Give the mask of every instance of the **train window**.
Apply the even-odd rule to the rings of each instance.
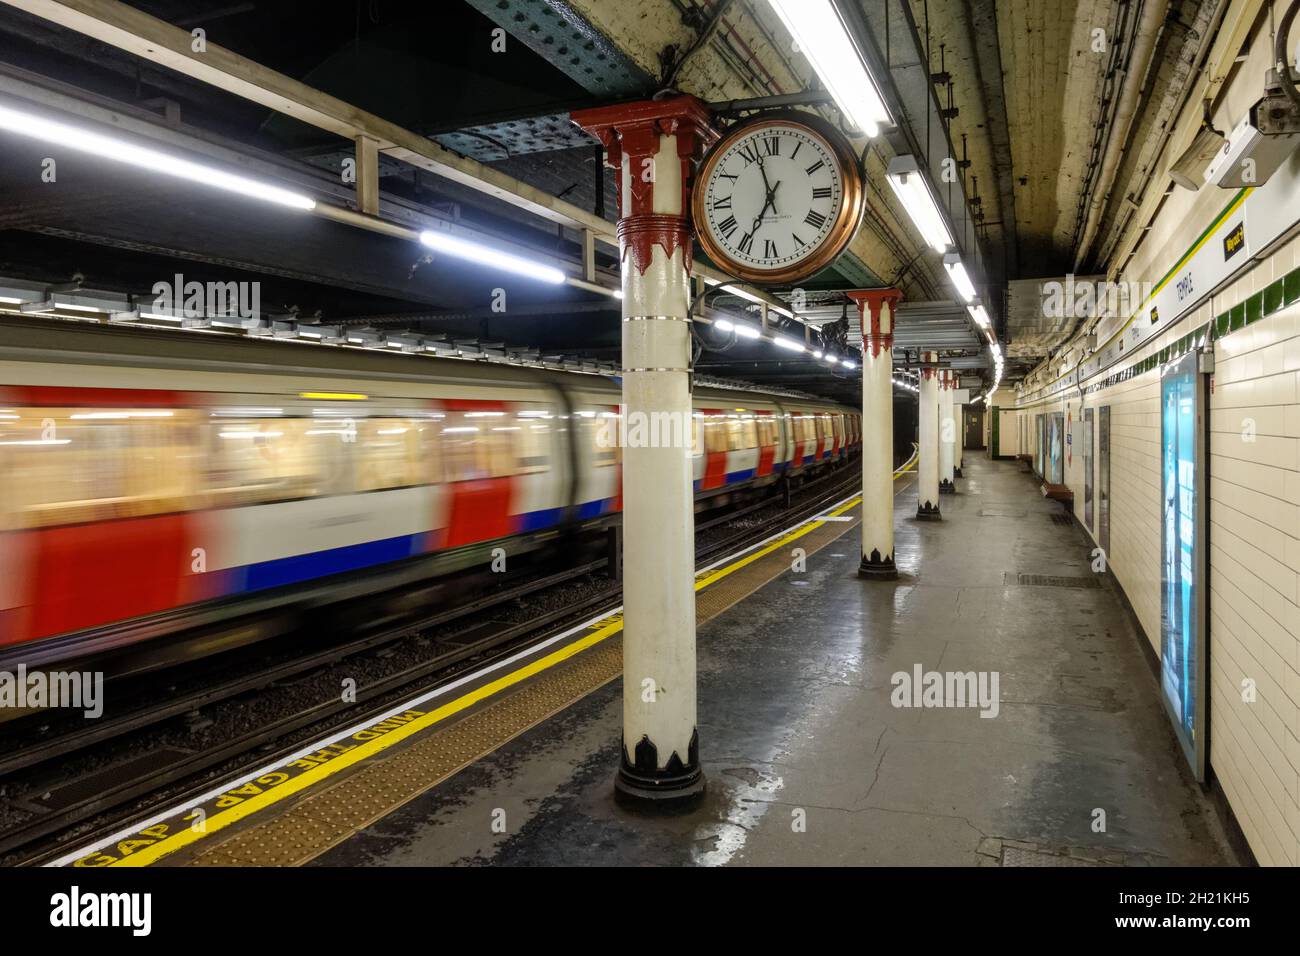
[[[692,418],[692,457],[701,457],[704,452],[704,442],[703,438],[705,417],[703,413],[699,412],[694,412]]]
[[[833,429],[833,435],[839,444],[843,446],[845,435],[845,417],[841,414],[836,414],[831,417],[831,422]]]
[[[707,453],[720,453],[728,450],[727,422],[725,416],[713,413],[706,413],[702,420],[704,448]]]
[[[753,448],[757,447],[757,430],[754,416],[736,414],[728,416],[726,420],[727,442],[727,450],[732,451]]]
[[[513,420],[493,428],[512,437],[514,447],[514,473],[519,475],[549,472],[553,414],[552,410],[543,406],[517,410]]]
[[[584,430],[588,437],[593,467],[608,467],[620,464],[622,459],[621,415],[611,405],[598,411],[577,415],[578,427]]]
[[[514,466],[514,442],[512,436],[517,433],[498,430],[507,426],[505,412],[485,411],[449,412],[443,422],[441,432],[445,479],[448,483],[511,476]]]
[[[798,419],[798,431],[799,439],[804,442],[812,442],[816,440],[816,428],[814,416],[806,414]]]
[[[758,443],[762,446],[766,447],[775,445],[778,437],[778,422],[773,416],[764,416],[757,419],[756,428],[758,436]]]
[[[209,431],[209,446],[204,457],[203,477],[207,496],[212,507],[229,507],[305,497],[319,493],[316,480],[318,469],[308,444],[313,436],[307,436],[314,422],[308,419],[266,418],[222,418],[215,421]]]
[[[196,414],[188,410],[102,408],[8,408],[0,418],[0,498],[5,502],[0,520],[6,528],[38,527],[166,513],[192,507]]]
[[[423,466],[423,458],[428,443],[422,440],[422,428],[431,428],[432,423],[414,419],[392,418],[369,418],[357,422],[355,439],[356,467],[356,490],[361,492],[391,488],[407,487],[423,483],[426,470]]]

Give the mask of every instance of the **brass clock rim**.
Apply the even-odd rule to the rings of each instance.
[[[855,153],[844,134],[820,117],[802,112],[784,112],[756,117],[737,124],[718,140],[703,159],[695,180],[696,187],[705,184],[720,158],[736,140],[750,134],[754,127],[797,127],[823,140],[840,162],[844,182],[843,197],[836,221],[820,249],[808,258],[779,270],[757,270],[735,261],[701,224],[706,221],[703,188],[693,188],[691,203],[693,232],[704,252],[717,266],[738,279],[758,284],[781,284],[808,278],[825,268],[846,249],[860,226],[865,202],[863,176]]]

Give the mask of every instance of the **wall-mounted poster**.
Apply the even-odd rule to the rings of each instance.
[[[1161,390],[1162,494],[1162,592],[1161,679],[1164,700],[1183,748],[1198,780],[1204,780],[1206,755],[1205,737],[1206,705],[1205,603],[1204,516],[1206,492],[1204,485],[1204,381],[1198,370],[1198,354],[1193,352],[1163,369]]]
[[[1084,498],[1084,525],[1090,532],[1093,528],[1094,504],[1094,483],[1092,434],[1094,419],[1094,408],[1088,408],[1082,411],[1082,419],[1086,426],[1082,430],[1084,447],[1079,450],[1083,462],[1085,487]]]
[[[1064,413],[1053,413],[1048,416],[1047,427],[1048,459],[1044,477],[1047,482],[1054,484],[1062,484],[1064,480]]]

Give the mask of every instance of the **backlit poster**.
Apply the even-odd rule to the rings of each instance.
[[[1161,390],[1162,552],[1161,683],[1164,701],[1185,752],[1198,779],[1205,779],[1205,710],[1204,595],[1206,583],[1203,579],[1204,490],[1202,477],[1203,445],[1203,383],[1197,367],[1198,354],[1192,353],[1163,370]]]
[[[1047,428],[1048,460],[1044,477],[1051,484],[1062,484],[1064,480],[1063,469],[1064,420],[1063,413],[1053,413],[1048,416]]]

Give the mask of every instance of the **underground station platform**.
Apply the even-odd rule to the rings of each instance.
[[[773,927],[911,934],[904,945],[1001,935],[1042,941],[1169,930],[1220,937],[1295,926],[1286,871],[1300,865],[1300,0],[0,0],[0,903],[5,929],[59,944],[152,938],[166,945],[382,945],[449,926],[593,939],[598,914],[618,920],[612,940],[687,945],[697,916],[746,944]],[[739,909],[713,888],[759,877]]]
[[[1156,682],[1122,600],[1090,568],[1082,536],[1018,462],[969,462],[938,523],[917,520],[914,472],[897,474],[898,580],[865,588],[858,577],[856,496],[744,555],[697,574],[700,720],[706,793],[689,808],[651,813],[619,805],[613,785],[621,720],[621,621],[604,618],[352,734],[321,742],[309,756],[258,769],[258,784],[231,787],[215,800],[202,838],[172,818],[173,835],[156,840],[157,822],[78,858],[100,866],[123,844],[136,847],[123,863],[158,866],[696,865],[1221,866],[1240,863],[1209,801],[1190,779],[1156,697]],[[966,706],[942,706],[924,690],[925,673],[984,672],[998,660],[999,685],[973,684]],[[807,555],[799,571],[792,569],[794,548]]]

